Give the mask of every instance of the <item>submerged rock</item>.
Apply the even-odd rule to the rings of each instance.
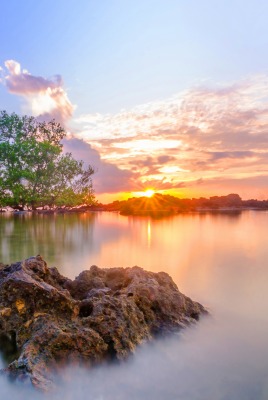
[[[63,365],[70,363],[92,365],[103,360],[114,359],[123,360],[134,350],[137,345],[155,336],[172,333],[199,319],[206,311],[202,305],[181,294],[171,277],[164,272],[156,273],[146,271],[139,267],[127,268],[99,268],[93,265],[89,270],[81,272],[77,278],[73,281],[61,275],[56,268],[49,268],[40,255],[8,266],[0,264],[0,347],[8,365],[4,372],[15,379],[27,380],[40,389],[47,390],[53,385],[53,375]]]

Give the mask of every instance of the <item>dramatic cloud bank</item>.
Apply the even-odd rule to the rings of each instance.
[[[71,152],[75,158],[83,160],[86,164],[89,163],[95,169],[94,180],[94,188],[97,194],[104,193],[109,193],[114,194],[120,192],[128,192],[130,187],[134,187],[136,177],[134,173],[128,170],[121,170],[118,166],[102,160],[98,151],[92,148],[90,144],[82,140],[75,138],[69,138],[63,140],[64,150],[66,152]]]
[[[27,106],[25,110],[35,116],[39,116],[43,118],[55,118],[62,123],[64,123],[71,118],[74,108],[74,107],[68,98],[67,94],[63,86],[63,82],[61,76],[57,75],[49,80],[39,76],[33,76],[25,69],[21,69],[21,64],[13,60],[7,60],[5,63],[5,68],[1,68],[1,82],[5,84],[9,92],[23,97],[26,101]]]
[[[32,75],[15,61],[9,59],[0,70],[0,81],[10,93],[23,97],[27,106],[27,112],[42,118],[55,118],[71,130],[64,144],[66,151],[70,151],[77,157],[95,166],[96,172],[94,182],[97,195],[138,192],[150,187],[158,190],[191,197],[204,195],[227,194],[234,191],[238,192],[245,198],[253,197],[268,198],[268,170],[267,166],[268,154],[268,76],[255,76],[234,84],[209,87],[196,87],[167,99],[141,105],[129,110],[123,110],[116,114],[90,114],[73,117],[74,106],[68,98],[61,77],[57,75],[50,79]]]
[[[104,160],[136,175],[135,186],[131,185],[128,190],[137,190],[137,187],[153,187],[158,190],[189,188],[183,193],[223,191],[245,189],[244,194],[250,196],[250,187],[256,180],[260,188],[256,194],[260,197],[268,197],[263,190],[268,188],[268,171],[267,167],[268,153],[268,77],[259,76],[228,86],[209,88],[195,88],[166,100],[146,104],[127,111],[123,111],[115,115],[105,115],[97,114],[83,115],[75,119],[77,136],[91,143],[92,147],[99,151]]]

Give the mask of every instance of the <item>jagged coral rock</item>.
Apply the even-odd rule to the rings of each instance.
[[[8,266],[1,264],[0,269],[0,346],[9,364],[4,371],[16,379],[29,379],[33,385],[43,390],[49,389],[53,383],[53,372],[63,364],[75,362],[89,365],[112,358],[123,359],[139,344],[155,335],[171,333],[199,319],[200,314],[207,313],[203,306],[180,293],[177,287],[168,274],[148,272],[139,267],[102,269],[95,266],[83,272],[73,281],[61,275],[56,268],[49,268],[40,255]]]

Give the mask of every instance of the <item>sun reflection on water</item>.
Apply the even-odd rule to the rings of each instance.
[[[152,221],[148,220],[147,229],[147,241],[148,247],[150,250],[151,246],[151,222]]]

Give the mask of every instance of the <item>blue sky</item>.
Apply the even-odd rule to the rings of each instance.
[[[217,81],[226,81],[235,80],[253,73],[267,72],[268,62],[268,29],[267,25],[268,5],[267,1],[261,1],[173,0],[135,0],[109,0],[94,1],[82,0],[32,1],[11,0],[1,2],[0,28],[1,46],[0,54],[1,64],[8,59],[14,59],[34,74],[48,77],[57,74],[62,75],[73,103],[77,104],[82,112],[113,112],[124,108],[167,97],[181,90],[206,80]],[[7,95],[1,88],[1,103],[7,102],[10,110],[16,107],[16,100]]]
[[[124,110],[136,113],[136,106],[162,103],[173,96],[202,88],[226,88],[229,92],[231,85],[244,85],[246,80],[252,81],[258,77],[267,75],[268,63],[268,27],[267,23],[268,7],[267,1],[259,1],[175,0],[112,0],[90,1],[82,0],[32,1],[10,0],[1,2],[0,31],[1,42],[0,53],[0,65],[3,69],[0,90],[0,108],[21,113],[33,111],[29,106],[29,98],[21,92],[11,91],[6,84],[6,60],[14,60],[34,76],[49,79],[58,74],[64,79],[62,86],[70,102],[74,106],[67,125],[74,130],[74,135],[87,141],[98,153],[100,158],[115,165],[121,170],[129,170],[125,165],[120,165],[117,158],[107,160],[93,134],[94,144],[88,131],[88,122],[81,126],[81,116],[99,114],[103,116],[110,114],[110,124],[114,123],[114,117]],[[203,172],[196,180],[206,178]],[[266,87],[262,92],[262,98],[266,97]],[[150,145],[146,156],[145,161],[150,155]],[[88,133],[79,136],[78,130]]]

